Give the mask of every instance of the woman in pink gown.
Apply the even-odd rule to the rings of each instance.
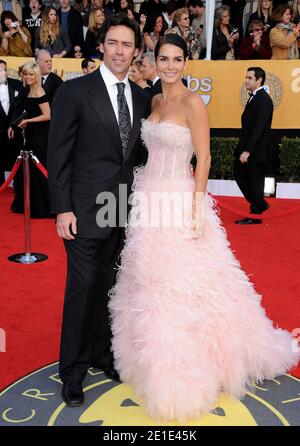
[[[209,141],[209,123],[206,109],[199,95],[190,92],[181,82],[187,55],[184,40],[175,35],[167,35],[161,39],[156,48],[157,70],[162,82],[163,94],[155,96],[151,115],[142,125],[142,136],[149,153],[147,165],[136,169],[133,188],[132,205],[116,284],[110,293],[110,307],[113,336],[112,345],[116,367],[123,382],[129,384],[149,415],[160,420],[186,420],[213,410],[221,391],[241,400],[253,381],[259,381],[283,374],[298,362],[299,356],[292,348],[293,338],[287,331],[275,329],[260,304],[261,299],[233,254],[211,197],[205,193],[210,164]],[[191,175],[189,162],[194,151],[198,159],[195,179]]]

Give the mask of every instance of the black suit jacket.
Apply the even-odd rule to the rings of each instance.
[[[80,12],[76,10],[71,6],[68,17],[68,33],[72,46],[72,51],[75,45],[80,45],[83,50],[84,41],[83,36],[83,22],[82,17]],[[57,11],[59,16],[60,22],[61,24],[61,8]],[[70,54],[73,53],[71,50]]]
[[[8,114],[6,114],[0,101],[0,137],[2,138],[6,135],[7,131],[8,128],[10,124],[11,116],[15,108],[17,102],[18,96],[16,96],[16,92],[18,92],[18,95],[22,92],[24,88],[22,84],[19,80],[18,80],[10,78],[7,79],[8,85],[8,91],[9,95],[10,103]]]
[[[44,89],[47,95],[50,106],[51,106],[54,98],[54,96],[58,88],[63,82],[63,81],[59,76],[54,73],[50,72],[43,86]]]
[[[118,204],[119,196],[119,184],[126,184],[128,196],[131,192],[131,187],[133,179],[133,170],[135,166],[145,161],[145,150],[142,145],[140,136],[141,120],[149,115],[151,110],[150,97],[139,87],[130,81],[132,93],[133,107],[133,125],[125,158],[123,160],[122,147],[118,125],[105,84],[99,70],[91,74],[65,82],[58,90],[53,102],[48,144],[48,160],[49,186],[52,211],[58,213],[73,211],[77,218],[77,226],[78,236],[84,238],[105,239],[111,235],[111,227],[99,228],[96,222],[96,215],[101,206],[96,203],[97,194],[106,191],[113,193]]]
[[[246,151],[250,152],[249,162],[267,162],[271,160],[272,156],[271,131],[273,112],[273,103],[268,93],[264,89],[260,89],[255,95],[251,101],[247,103],[247,104],[241,118],[242,128],[238,145],[235,151],[235,156],[239,157],[242,152]]]
[[[161,81],[159,78],[154,85],[150,87],[150,86],[144,89],[148,95],[150,95],[151,98],[158,94],[161,94],[162,92],[162,88]]]

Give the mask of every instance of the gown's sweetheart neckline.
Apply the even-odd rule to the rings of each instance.
[[[150,124],[154,125],[169,124],[177,126],[189,131],[190,133],[190,128],[183,125],[175,122],[173,121],[164,120],[162,121],[152,121],[148,119],[142,119],[142,122],[150,123]]]

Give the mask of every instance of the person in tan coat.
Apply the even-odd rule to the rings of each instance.
[[[300,23],[296,24],[291,23],[292,11],[288,5],[280,5],[275,9],[272,19],[278,23],[270,32],[270,44],[272,52],[272,59],[280,60],[284,59],[288,60],[299,59],[299,53],[297,39],[300,39]]]

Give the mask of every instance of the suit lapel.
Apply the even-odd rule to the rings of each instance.
[[[142,117],[141,112],[141,107],[139,95],[137,90],[135,87],[134,83],[130,81],[131,91],[132,95],[133,113],[133,124],[131,129],[129,141],[128,146],[126,153],[125,159],[126,161],[129,157],[131,153],[135,143],[139,136],[141,120]]]
[[[94,81],[89,91],[89,100],[92,107],[93,107],[104,126],[107,132],[113,143],[118,150],[121,155],[122,153],[122,145],[119,131],[119,127],[115,115],[108,92],[102,77],[98,69],[94,74]]]

